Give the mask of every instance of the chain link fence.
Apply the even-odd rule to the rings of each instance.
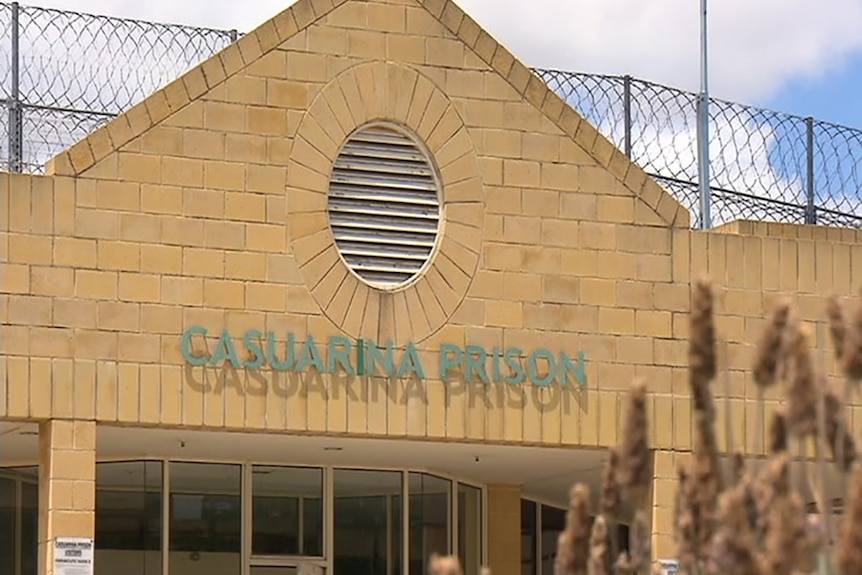
[[[0,109],[0,169],[41,173],[47,160],[237,39],[237,32],[147,22],[18,5],[0,2]],[[862,227],[862,131],[735,103],[712,99],[709,106],[712,209],[713,225],[742,218],[747,219]],[[539,69],[534,71],[690,210],[694,227],[699,225],[697,150],[697,95],[626,76],[610,76]]]
[[[712,191],[712,221],[715,225],[738,219],[803,223],[862,228],[862,131],[828,123],[716,99],[709,100],[710,187]],[[608,76],[536,69],[537,74],[631,158],[677,197],[691,212],[694,226],[699,226],[697,94],[625,76]]]
[[[47,160],[84,137],[118,114],[129,108],[235,40],[237,32],[154,23],[19,5],[15,3],[0,3],[0,99],[6,112],[0,119],[0,154],[5,170],[40,173]]]

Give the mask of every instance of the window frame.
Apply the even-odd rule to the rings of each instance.
[[[211,459],[188,457],[98,458],[96,464],[107,463],[162,462],[162,530],[161,539],[162,575],[169,575],[170,507],[171,495],[170,470],[172,463],[224,464],[241,466],[241,480],[240,485],[242,517],[241,525],[241,575],[250,575],[251,566],[274,567],[295,567],[301,564],[319,567],[328,575],[333,574],[334,550],[334,470],[391,471],[400,473],[402,481],[401,490],[403,504],[401,525],[403,548],[401,560],[402,573],[406,575],[409,571],[409,473],[421,473],[450,481],[451,488],[449,514],[449,553],[458,556],[458,487],[462,484],[479,490],[481,503],[479,523],[480,565],[486,565],[488,556],[487,543],[488,494],[486,484],[436,470],[423,468],[398,468],[375,466],[337,465],[316,465],[300,462],[286,461]],[[277,467],[293,467],[321,469],[323,473],[323,556],[253,556],[251,552],[252,522],[252,471],[254,466]]]

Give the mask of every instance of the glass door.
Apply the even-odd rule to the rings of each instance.
[[[325,570],[324,551],[324,473],[322,468],[283,466],[252,465],[248,506],[251,515],[246,519],[251,526],[250,541],[249,575],[324,575]]]
[[[404,542],[402,495],[404,491],[404,474],[399,471],[388,471],[345,469],[335,469],[334,473],[333,570],[340,575],[402,575]]]

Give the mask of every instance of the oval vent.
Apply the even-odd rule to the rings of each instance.
[[[386,289],[391,289],[409,282],[421,272],[430,258],[436,244],[440,221],[439,179],[428,155],[415,139],[402,130],[380,125],[362,127],[347,138],[335,162],[329,186],[328,209],[330,223],[338,249],[350,269],[369,284]]]

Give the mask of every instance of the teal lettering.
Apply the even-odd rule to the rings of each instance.
[[[368,374],[372,376],[378,375],[377,368],[378,364],[382,364],[386,376],[391,377],[395,375],[393,343],[391,340],[387,342],[385,356],[377,344],[371,340],[366,340],[367,352],[366,365],[368,369]]]
[[[556,377],[556,363],[554,354],[549,351],[544,349],[540,349],[533,352],[529,357],[527,364],[528,373],[530,381],[535,385],[542,386],[546,386],[551,385]],[[548,363],[548,372],[544,377],[540,377],[538,370],[538,360],[543,357]]]
[[[205,328],[198,326],[194,326],[183,332],[181,343],[181,350],[185,361],[191,365],[198,366],[202,366],[208,364],[209,358],[206,354],[202,355],[194,355],[192,348],[191,341],[195,334],[199,334],[205,337],[208,331]]]
[[[349,375],[355,375],[355,371],[351,361],[352,343],[348,338],[341,336],[334,336],[329,338],[329,355],[328,360],[330,373],[336,373],[338,369],[339,364],[342,370]]]
[[[578,352],[578,356],[577,362],[575,362],[564,352],[561,352],[560,357],[561,370],[560,385],[567,386],[569,382],[568,377],[569,372],[573,375],[580,387],[586,387],[587,383],[587,378],[585,370],[585,356],[583,351]]]
[[[449,370],[462,366],[463,356],[463,352],[459,346],[452,344],[442,344],[440,348],[440,379],[444,381],[448,380]]]
[[[366,375],[365,364],[366,356],[366,348],[364,339],[361,338],[357,340],[357,372],[360,377]]]
[[[230,334],[228,330],[224,329],[216,345],[215,351],[210,361],[210,365],[216,366],[224,360],[230,361],[234,368],[241,368],[242,364],[239,359],[237,352]]]
[[[258,369],[263,366],[265,359],[263,351],[258,341],[261,339],[263,334],[258,330],[250,330],[244,334],[244,345],[249,352],[254,355],[254,359],[247,359],[244,363],[244,367],[251,369]]]
[[[519,348],[508,348],[505,353],[505,362],[507,366],[511,371],[511,374],[505,378],[506,383],[516,385],[523,383],[525,379],[525,373],[520,361],[520,357],[523,355],[523,351]]]
[[[192,325],[181,336],[181,353],[186,363],[193,366],[218,365],[228,361],[234,368],[260,369],[267,364],[275,371],[305,371],[312,367],[319,373],[344,373],[348,375],[397,377],[426,379],[426,374],[420,352],[414,343],[408,342],[402,355],[397,359],[393,340],[388,340],[384,348],[368,338],[353,340],[342,336],[329,337],[326,348],[321,348],[310,334],[301,349],[297,350],[295,334],[288,332],[284,355],[280,354],[281,348],[274,331],[266,332],[266,343],[261,330],[251,329],[242,334],[242,347],[238,347],[227,328],[222,331],[212,353],[207,352],[207,328]],[[448,382],[453,375],[463,375],[464,382],[522,384],[528,381],[535,386],[548,386],[556,383],[561,386],[587,386],[586,359],[582,350],[574,358],[562,351],[557,355],[544,348],[535,350],[527,357],[521,348],[493,347],[490,353],[480,345],[462,346],[444,343],[439,347],[439,378]],[[194,338],[200,336],[204,345],[202,350],[195,352]],[[539,367],[543,359],[547,364],[547,372]]]
[[[301,352],[299,360],[297,363],[296,369],[301,372],[305,370],[310,366],[314,366],[318,373],[326,373],[324,363],[314,337],[309,334]]]
[[[501,368],[502,351],[500,347],[494,347],[492,354],[492,365],[493,381],[496,383],[501,382],[503,379]]]
[[[424,379],[425,375],[420,356],[414,343],[408,343],[397,374],[398,379],[407,377],[414,372],[419,379]]]
[[[486,371],[487,353],[481,346],[469,345],[466,347],[465,362],[465,381],[469,382],[474,380],[474,373],[478,374],[481,382],[489,383],[489,379]]]
[[[289,333],[286,348],[286,358],[282,362],[278,357],[276,336],[274,332],[270,331],[267,337],[267,356],[270,366],[277,371],[286,371],[293,367],[295,360],[295,337],[293,333]]]

